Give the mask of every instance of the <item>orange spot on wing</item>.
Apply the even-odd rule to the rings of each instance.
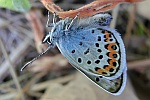
[[[106,38],[106,42],[108,42],[110,39],[110,33],[107,32],[109,31],[105,31]]]
[[[102,69],[98,69],[97,72],[101,74],[103,74],[101,73],[105,71]]]
[[[108,66],[104,69],[107,71],[109,71],[110,67],[111,66]]]
[[[118,52],[114,51],[109,53],[109,57],[112,59],[115,59],[113,55],[117,53]]]
[[[115,59],[113,59],[109,61],[110,67],[111,65],[113,69],[114,68],[113,63],[114,62],[118,61]]]
[[[110,52],[116,52],[113,48],[112,50],[112,46],[116,45],[116,43],[109,43],[108,47],[107,47]]]

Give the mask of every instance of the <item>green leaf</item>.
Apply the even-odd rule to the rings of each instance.
[[[0,0],[0,7],[7,8],[14,10],[13,3],[12,5],[12,0]]]
[[[17,11],[21,12],[25,12],[29,11],[29,10],[31,6],[30,2],[27,0],[0,0],[0,7],[5,8],[6,8]]]
[[[31,6],[28,0],[13,0],[13,2],[15,10],[17,10],[23,12],[29,11],[29,10]]]

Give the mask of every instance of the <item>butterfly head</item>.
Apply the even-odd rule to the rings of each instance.
[[[46,43],[51,46],[55,46],[55,44],[59,38],[63,35],[64,31],[62,28],[62,23],[58,23],[60,22],[56,23],[56,25],[54,25],[51,29],[51,31],[47,33],[44,37],[42,41],[42,43]]]
[[[42,41],[42,43],[46,43],[51,46],[54,46],[55,43],[54,40],[55,39],[53,35],[53,32],[48,32],[50,33],[47,33],[44,37]]]

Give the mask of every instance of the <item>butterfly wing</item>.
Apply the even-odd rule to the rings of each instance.
[[[127,77],[126,72],[127,74],[126,70],[128,69],[125,68],[121,75],[121,76],[118,77],[118,78],[111,80],[105,79],[107,78],[102,78],[102,77],[91,74],[86,72],[82,69],[73,65],[78,70],[82,73],[94,83],[99,87],[106,91],[107,92],[113,95],[120,95],[123,91],[126,85],[126,81]]]
[[[70,63],[80,68],[91,75],[100,76],[107,78],[105,79],[110,79],[110,80],[118,78],[122,73],[124,69],[126,66],[126,61],[124,45],[120,36],[118,35],[120,34],[113,29],[108,28],[110,27],[89,28],[80,29],[80,26],[76,31],[72,32],[68,35],[61,38],[59,40],[56,44],[63,55],[67,58]]]
[[[89,79],[99,87],[106,91],[107,92],[113,95],[120,95],[124,89],[126,84],[126,67],[123,68],[125,68],[121,74],[122,75],[118,76],[118,78],[110,80],[100,75],[94,74],[93,73],[88,71],[81,66],[77,64],[76,65],[76,60],[69,55],[68,54],[67,52],[69,52],[67,48],[67,51],[63,51],[66,49],[61,49],[62,54],[65,55],[65,56],[69,61],[76,69],[82,73]],[[72,48],[75,46],[71,45],[68,47]],[[76,51],[71,51],[74,52],[78,52]],[[67,45],[63,45],[63,47],[65,46]],[[60,48],[62,48],[61,46]]]

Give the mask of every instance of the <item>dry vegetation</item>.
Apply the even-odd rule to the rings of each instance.
[[[30,0],[32,3],[32,8],[29,12],[24,14],[11,11],[7,9],[0,9],[0,100],[110,100],[108,99],[115,100],[149,100],[150,86],[150,22],[150,10],[149,12],[150,0],[140,3],[136,5],[126,4],[125,3],[118,6],[110,12],[113,16],[113,21],[110,26],[116,28],[122,35],[126,47],[128,66],[128,79],[127,86],[123,94],[117,97],[111,95],[100,89],[73,68],[67,61],[59,52],[57,48],[52,49],[45,55],[36,61],[26,69],[22,72],[20,72],[20,68],[28,61],[35,57],[44,50],[47,46],[40,43],[45,33],[49,31],[49,29],[45,27],[47,19],[47,11],[43,5],[39,2],[33,2],[36,0]],[[93,0],[83,0],[82,2],[78,0],[55,0],[55,2],[65,10],[74,9],[78,8],[92,1]],[[52,13],[51,16],[52,19]]]

